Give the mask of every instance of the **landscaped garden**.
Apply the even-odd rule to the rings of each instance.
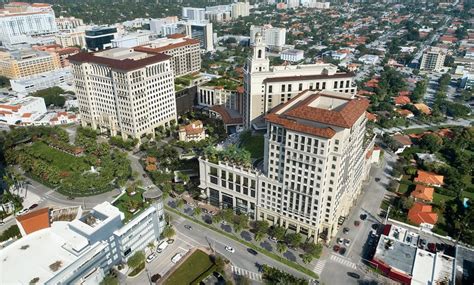
[[[10,147],[5,149],[5,155],[7,162],[13,165],[17,164],[32,178],[68,196],[88,196],[106,192],[123,185],[131,176],[131,167],[125,153],[115,150],[111,150],[107,144],[97,144],[96,139],[97,134],[91,130],[79,128],[76,140],[76,145],[69,144],[67,132],[60,128],[31,128],[23,131],[12,130],[7,139],[11,140]],[[76,156],[71,154],[71,150],[81,147],[84,151],[77,152]]]
[[[219,78],[215,78],[205,84],[205,86],[222,86],[224,89],[229,90],[236,90],[241,84],[241,83],[233,79],[225,78],[226,77],[221,77]]]
[[[240,145],[239,147],[246,150],[250,152],[253,159],[256,159],[263,158],[264,154],[264,135],[259,133],[252,135],[251,131],[244,131],[240,136]]]
[[[147,206],[143,200],[143,193],[146,191],[142,188],[133,184],[128,187],[126,192],[121,195],[114,203],[114,207],[115,205],[123,214],[124,212],[125,217],[124,221],[125,223],[129,221],[135,216],[142,212],[143,209],[147,208]]]
[[[199,284],[199,282],[210,274],[216,266],[209,255],[200,250],[196,250],[182,263],[176,271],[174,271],[164,283],[165,285],[186,284]]]

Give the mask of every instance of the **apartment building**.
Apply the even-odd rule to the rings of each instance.
[[[163,27],[168,26],[166,25],[177,24],[178,22],[178,17],[176,16],[172,16],[168,17],[155,19],[151,19],[150,22],[150,31],[155,34],[159,35],[163,35],[165,36],[167,35],[163,33]]]
[[[256,40],[256,35],[259,34],[263,39],[263,41],[269,49],[278,50],[280,51],[286,43],[286,29],[284,28],[273,27],[272,25],[256,26],[252,25],[250,29],[250,41],[251,45],[255,44]]]
[[[140,31],[128,33],[121,36],[117,38],[111,40],[112,48],[130,48],[149,43],[152,37],[152,33],[150,31],[140,30]]]
[[[243,92],[242,88],[238,88],[234,90],[230,89],[227,89],[222,86],[214,86],[206,84],[197,87],[197,99],[198,105],[210,107],[215,106],[222,106],[228,109],[234,110],[238,112],[242,112],[242,106]]]
[[[182,8],[182,18],[189,21],[203,21],[205,20],[205,16],[206,10],[205,8],[183,7]]]
[[[175,76],[178,77],[187,74],[200,71],[201,67],[200,44],[198,40],[194,39],[186,38],[185,35],[179,34],[175,34],[171,35],[168,35],[167,38],[161,38],[153,41],[146,45],[139,46],[134,48],[134,51],[157,54],[162,53],[171,56],[171,65]]]
[[[60,45],[63,47],[72,47],[77,46],[75,47],[85,48],[86,46],[85,35],[85,31],[77,29],[78,30],[74,30],[65,32],[60,32],[55,35],[55,40],[56,44]]]
[[[274,109],[266,115],[267,131],[265,138],[265,152],[262,168],[244,167],[231,162],[212,162],[205,157],[200,159],[200,187],[206,191],[209,203],[220,208],[231,208],[238,212],[248,214],[252,219],[269,221],[273,225],[279,225],[300,233],[316,241],[320,238],[327,239],[336,235],[339,218],[347,215],[355,199],[360,193],[363,180],[367,177],[370,161],[367,157],[370,150],[373,146],[373,139],[365,139],[366,121],[366,112],[369,102],[364,99],[355,99],[353,94],[323,90],[319,91],[306,90],[287,102]]]
[[[113,137],[120,133],[124,139],[130,137],[139,139],[146,134],[155,135],[155,129],[160,126],[166,126],[177,119],[176,110],[174,82],[174,75],[169,56],[161,53],[153,54],[122,48],[118,48],[95,53],[80,53],[69,57],[72,66],[76,92],[79,104],[79,109],[83,126],[90,125],[94,129],[98,129],[104,132],[108,130]]]
[[[281,66],[270,66],[268,58],[266,56],[266,45],[261,34],[257,33],[254,42],[252,56],[248,58],[245,68],[244,79],[244,118],[246,127],[252,127],[256,129],[264,129],[266,125],[263,120],[263,116],[277,106],[288,101],[298,94],[305,90],[328,90],[335,91],[352,95],[356,94],[356,86],[354,80],[354,74],[350,72],[338,72],[337,66],[330,64],[285,65]]]
[[[55,19],[55,15],[51,5],[43,3],[38,3],[12,2],[10,3],[4,4],[4,8],[0,10],[0,41],[5,45],[11,45],[29,42],[32,36],[41,36],[54,34],[58,30]]]
[[[422,70],[439,71],[443,69],[445,60],[447,54],[447,50],[443,48],[435,47],[431,47],[423,53],[423,54],[420,65],[420,70]]]
[[[72,17],[67,17],[61,16],[58,18],[56,18],[56,22],[58,30],[61,31],[72,31],[78,28],[79,27],[84,26],[83,20],[78,18]]]
[[[8,52],[0,52],[0,75],[12,79],[16,79],[50,71],[56,70],[61,68],[61,63],[59,55],[55,53],[49,53],[44,51],[40,51],[32,49],[25,49],[23,50],[15,50]]]
[[[151,206],[140,213],[127,222],[124,214],[119,209],[108,202],[104,202],[94,207],[90,212],[86,212],[71,221],[54,221],[50,224],[50,216],[47,209],[41,209],[21,216],[22,224],[27,227],[26,235],[2,249],[0,253],[3,274],[0,275],[0,284],[27,284],[31,283],[52,284],[99,284],[112,267],[120,263],[125,263],[135,252],[144,250],[149,243],[157,243],[165,225],[163,205],[161,199],[161,191],[157,190],[152,191],[148,190],[144,195],[145,200],[151,200],[147,197],[158,197]],[[23,270],[27,268],[32,270]]]
[[[232,4],[232,11],[231,15],[233,19],[237,19],[240,17],[246,17],[250,15],[250,6],[249,2],[245,1],[247,2],[237,2]]]

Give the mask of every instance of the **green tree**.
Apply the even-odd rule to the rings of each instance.
[[[420,141],[420,146],[425,149],[429,150],[431,153],[435,153],[441,149],[443,145],[443,141],[441,137],[435,134],[427,134],[422,137]]]
[[[276,226],[272,226],[274,227],[270,228],[270,235],[280,241],[281,240],[283,240],[285,236],[286,229],[282,227]]]
[[[142,264],[143,264],[145,260],[145,256],[143,252],[144,251],[137,251],[127,260],[127,264],[130,268],[134,269],[138,267]]]
[[[174,230],[173,226],[166,226],[164,229],[162,234],[163,236],[164,237],[168,239],[172,238],[175,234],[175,230]]]
[[[183,199],[179,199],[178,201],[177,199],[176,205],[178,209],[182,209],[184,205],[184,201]]]
[[[197,207],[193,210],[193,214],[199,217],[202,213],[202,209],[199,207]]]
[[[302,256],[301,256],[304,263],[306,264],[310,263],[313,259],[314,258],[313,255],[312,255],[308,253],[304,253],[306,254],[302,254]]]
[[[285,236],[285,241],[290,245],[293,247],[297,247],[301,244],[302,238],[302,237],[300,234],[296,233],[290,233]]]
[[[9,78],[8,78],[4,76],[0,76],[0,88],[6,88],[10,87],[10,82]]]
[[[287,247],[285,243],[281,242],[278,242],[277,245],[277,250],[279,253],[283,253],[287,251]]]

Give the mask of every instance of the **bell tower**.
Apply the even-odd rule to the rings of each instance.
[[[269,71],[269,61],[266,55],[266,46],[263,40],[261,33],[257,33],[255,36],[255,40],[252,46],[252,56],[247,61],[247,68],[249,73],[261,72],[265,72]]]

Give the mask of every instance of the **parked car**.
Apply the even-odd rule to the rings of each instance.
[[[352,272],[348,272],[347,274],[351,277],[356,279],[360,279],[360,275],[356,273]]]
[[[380,182],[378,181],[382,180],[378,177],[376,177],[375,180],[376,182]]]
[[[151,276],[151,281],[154,283],[156,283],[162,276],[159,274],[155,274]]]
[[[339,249],[339,254],[344,255],[345,255],[346,251],[346,248],[342,247]]]
[[[257,255],[259,253],[257,251],[251,248],[247,248],[247,251],[253,255]]]
[[[225,246],[225,250],[229,252],[234,253],[235,251],[235,249],[229,246]]]
[[[349,230],[349,228],[345,227],[343,229],[343,233],[346,234],[348,234]]]
[[[427,246],[429,251],[433,253],[436,253],[437,249],[436,251],[436,244],[434,243],[428,243],[428,244]]]
[[[354,224],[357,228],[360,224],[360,221],[356,220],[358,221],[354,221]]]
[[[338,238],[337,241],[337,242],[339,245],[343,245],[343,239],[342,238]]]
[[[154,252],[149,255],[148,256],[146,260],[147,263],[149,263],[153,261],[157,256],[158,255]]]
[[[167,242],[169,244],[173,244],[174,243],[174,239],[168,239]]]
[[[21,215],[25,214],[29,212],[29,209],[27,208],[25,208],[21,210],[17,213],[17,215]]]
[[[361,214],[360,217],[360,218],[363,222],[367,217],[367,214]]]
[[[34,203],[36,204],[32,204],[29,208],[29,210],[31,210],[39,206],[37,205],[39,204]]]
[[[184,228],[188,230],[192,230],[192,227],[189,225],[184,225]]]
[[[145,178],[148,176],[144,173],[143,175],[142,173],[142,177]]]
[[[340,246],[338,245],[334,245],[333,248],[334,251],[337,252],[340,250]]]
[[[344,244],[347,248],[349,246],[351,242],[350,239],[346,239],[344,240]]]

